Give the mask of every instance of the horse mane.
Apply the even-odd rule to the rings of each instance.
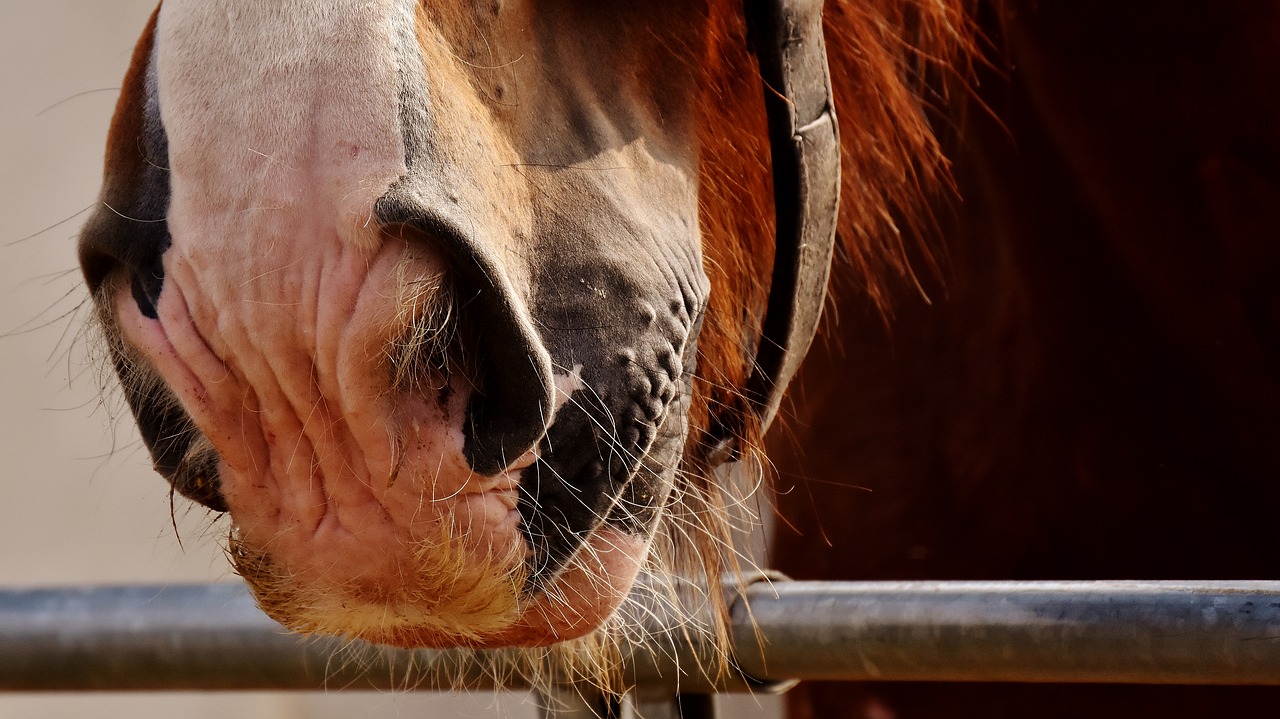
[[[674,523],[689,523],[675,530],[694,555],[691,559],[712,577],[737,570],[737,558],[728,548],[735,530],[725,519],[765,473],[758,453],[762,435],[740,393],[752,369],[743,359],[753,356],[768,294],[774,250],[772,182],[762,84],[747,42],[740,0],[710,0],[710,35],[700,70],[703,74],[700,123],[700,217],[705,265],[713,287],[699,343],[699,367],[694,383],[686,466]],[[853,277],[853,285],[866,296],[870,308],[889,316],[889,296],[898,284],[917,285],[912,261],[935,273],[938,269],[927,241],[931,197],[950,186],[949,168],[931,118],[931,102],[947,100],[948,89],[967,78],[977,42],[968,0],[826,0],[824,23],[842,150],[842,196],[838,229],[837,272]],[[722,472],[713,481],[707,430],[714,418],[727,412],[740,417],[738,447],[747,464],[756,468],[745,487],[728,487]]]
[[[931,119],[932,101],[946,101],[949,89],[969,75],[976,39],[967,0],[826,0],[824,23],[842,150],[842,192],[836,261],[878,312],[890,313],[890,293],[902,282],[917,286],[912,260],[934,273],[938,269],[928,242],[931,198],[950,185],[949,166]],[[699,129],[701,225],[705,260],[714,289],[699,345],[703,367],[697,392],[713,408],[737,402],[722,392],[743,385],[750,368],[741,366],[745,348],[755,347],[758,309],[764,307],[773,258],[773,205],[767,129],[759,76],[747,47],[740,3],[714,0]]]

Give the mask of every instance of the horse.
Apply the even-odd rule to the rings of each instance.
[[[1270,499],[1263,440],[1274,437],[1268,353],[1267,226],[1241,198],[1269,198],[1266,170],[1223,150],[1197,168],[1209,211],[1183,226],[1162,216],[1141,182],[1181,131],[1107,135],[1088,102],[1132,111],[1162,86],[1126,100],[1107,71],[1152,66],[1137,20],[1185,31],[1215,17],[1203,79],[1247,64],[1229,52],[1234,38],[1263,36],[1265,10],[1209,11],[1187,3],[1159,18],[1050,3],[974,7],[958,0],[828,0],[818,22],[785,3],[612,4],[382,0],[278,3],[165,0],[139,42],[112,127],[101,205],[81,236],[81,261],[113,366],[156,466],[178,493],[232,518],[228,552],[265,611],[287,627],[401,646],[555,646],[619,633],[617,610],[639,572],[703,577],[707,586],[736,565],[729,510],[747,500],[716,466],[774,464],[780,479],[778,565],[797,578],[1273,575],[1263,544],[1239,563],[1172,534],[1116,533],[1120,521],[1138,516],[1166,530],[1175,517],[1136,510],[1151,498],[1186,510],[1211,458],[1232,457],[1250,490]],[[1146,265],[1153,236],[1193,245],[1189,228],[1235,227],[1218,245],[1247,302],[1225,306],[1214,285],[1184,284],[1203,256],[1176,252],[1157,269]],[[815,686],[795,694],[794,711],[865,715],[947,703],[940,688],[888,690],[859,704],[842,688]],[[1244,79],[1218,93],[1241,119],[1264,116],[1247,104]],[[791,404],[778,407],[792,371],[821,329]],[[824,287],[832,229],[836,290],[819,329]],[[1202,503],[1197,541],[1228,523]],[[1253,517],[1270,503],[1240,504],[1217,492],[1220,505]],[[1160,476],[1175,477],[1180,505],[1153,488]],[[839,163],[811,173],[838,135]],[[1077,46],[1108,28],[1106,53]],[[1172,117],[1194,117],[1185,87]],[[1182,286],[1200,287],[1201,308],[1177,294]],[[982,42],[1004,42],[982,68]],[[839,181],[839,216],[825,182]],[[1003,699],[985,694],[987,716]]]
[[[779,528],[772,557],[782,572],[804,580],[1275,579],[1280,573],[1272,514],[1280,495],[1280,342],[1280,265],[1279,78],[1275,61],[1280,14],[1260,2],[1222,6],[1181,0],[1153,7],[1086,1],[1003,4],[980,15],[980,33],[990,48],[969,92],[939,111],[958,199],[936,205],[941,271],[919,274],[930,304],[911,286],[892,296],[889,321],[849,275],[835,278],[847,288],[833,293],[831,343],[816,343],[782,414],[793,419],[768,445],[778,472]],[[1274,688],[885,683],[801,685],[787,697],[794,717],[1269,717],[1280,699]]]
[[[894,215],[909,216],[943,161],[916,90],[970,41],[959,7],[939,2],[835,2],[762,3],[625,4],[360,0],[327,3],[164,0],[138,42],[109,133],[102,201],[80,235],[80,260],[111,366],[156,467],[177,493],[231,519],[227,553],[265,612],[289,628],[403,647],[540,647],[605,637],[638,572],[705,577],[708,588],[736,562],[728,509],[744,501],[713,470],[730,459],[748,465],[818,322],[837,222],[855,265],[902,267]],[[833,104],[848,118],[839,146]],[[824,22],[836,71],[828,75]],[[835,216],[840,177],[847,200]]]

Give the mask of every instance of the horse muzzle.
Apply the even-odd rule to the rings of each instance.
[[[545,644],[584,634],[600,624],[620,602],[645,556],[656,518],[668,498],[684,443],[698,332],[709,289],[700,257],[694,158],[679,160],[594,123],[567,145],[609,171],[587,173],[558,163],[522,163],[532,151],[495,123],[476,130],[475,97],[430,91],[448,84],[409,30],[366,39],[397,71],[311,86],[311,67],[286,65],[268,80],[235,71],[242,57],[227,55],[222,74],[207,72],[217,8],[177,1],[166,3],[138,51],[112,131],[103,204],[81,234],[81,259],[128,402],[158,470],[185,496],[233,517],[231,556],[269,614],[294,629],[334,633],[405,646]],[[328,107],[321,119],[278,110],[283,107]],[[358,126],[326,120],[359,115]]]

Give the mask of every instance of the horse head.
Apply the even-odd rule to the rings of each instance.
[[[705,551],[676,550],[713,576],[720,570],[724,496],[709,474],[714,465],[753,447],[816,328],[835,229],[839,161],[819,2],[679,3],[493,2],[164,0],[137,47],[111,130],[102,203],[82,233],[80,259],[124,393],[157,468],[179,493],[232,518],[230,555],[266,612],[288,626],[402,646],[546,645],[590,633],[617,609],[658,537],[695,534]],[[884,43],[874,69],[898,98],[910,95],[899,72],[905,44]],[[919,137],[880,152],[927,156],[933,136],[913,125]],[[908,133],[891,112],[867,133]],[[862,172],[860,194],[892,174]],[[935,27],[903,15],[901,27]],[[866,214],[891,204],[892,188]],[[877,219],[851,235],[871,236]]]

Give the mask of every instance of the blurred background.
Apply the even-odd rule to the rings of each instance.
[[[0,3],[0,215],[0,484],[0,585],[7,588],[112,583],[178,583],[239,580],[229,574],[220,546],[225,527],[179,497],[171,505],[166,483],[150,469],[148,458],[120,401],[103,397],[80,338],[87,300],[75,263],[75,237],[98,193],[107,126],[132,48],[155,4],[151,0],[5,0]],[[442,694],[317,693],[30,694],[0,694],[0,718],[137,717],[141,716],[224,717],[533,717],[533,703],[523,694],[446,696]],[[760,712],[755,698],[736,699],[729,714],[737,719]],[[775,708],[777,699],[760,700]]]

